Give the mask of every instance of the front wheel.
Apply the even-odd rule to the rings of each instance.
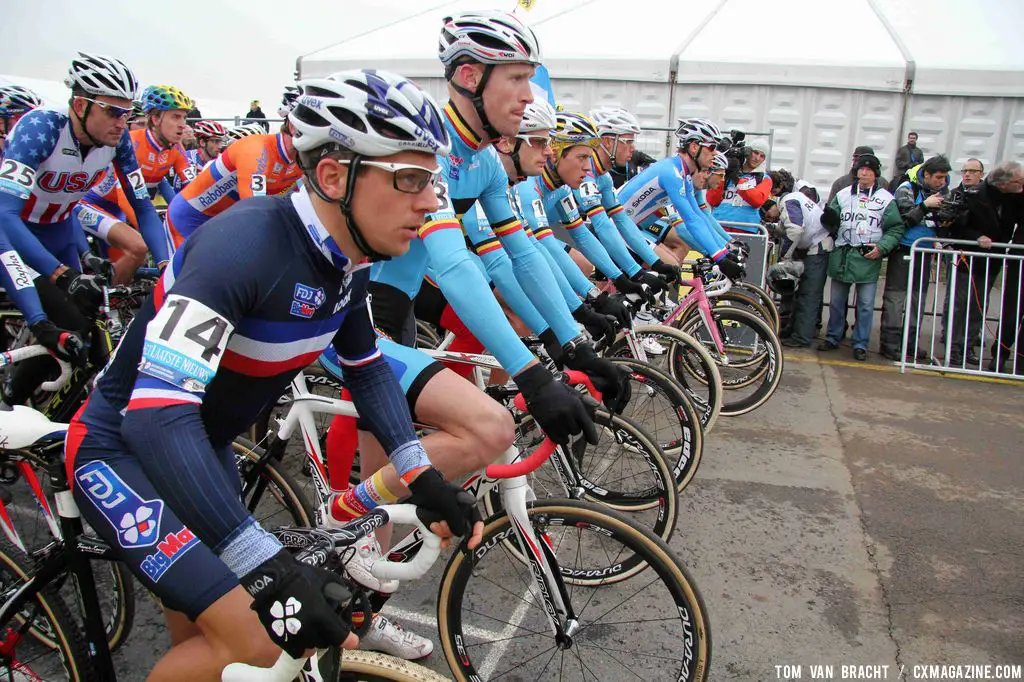
[[[554,584],[570,612],[571,620],[561,624],[568,636],[555,639],[548,620],[549,588],[538,588],[532,563],[523,561],[508,547],[515,544],[520,552],[534,554],[542,549],[520,547],[522,541],[509,516],[502,513],[487,520],[481,544],[472,552],[463,548],[452,556],[442,578],[438,599],[438,624],[442,648],[455,680],[463,682],[499,679],[512,672],[517,679],[575,681],[640,679],[654,682],[671,681],[699,682],[707,679],[711,655],[711,635],[707,611],[692,579],[664,542],[602,507],[580,502],[563,500],[532,503],[520,523],[530,523],[537,538],[547,547],[553,573],[545,583]],[[641,560],[644,569],[630,580],[614,582],[620,559]]]

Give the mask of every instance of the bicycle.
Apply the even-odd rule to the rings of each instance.
[[[77,506],[71,494],[62,457],[65,425],[53,424],[36,412],[35,431],[26,428],[19,443],[45,461],[48,476],[56,496],[61,536],[42,549],[26,555],[4,538],[0,542],[0,680],[51,680],[62,678],[79,682],[96,679],[113,682],[115,675],[92,565],[94,561],[117,562],[116,555],[106,543],[85,532]],[[426,670],[376,654],[347,654],[327,666],[338,674],[330,679],[347,679],[347,673],[372,673],[377,679],[432,682],[440,678]],[[59,591],[69,576],[72,580],[81,600],[83,620],[80,625]],[[302,676],[305,681],[321,680],[322,668]],[[350,532],[344,539],[353,544],[359,537]]]
[[[483,501],[498,487],[502,507],[486,520],[482,543],[472,551],[463,543],[450,558],[442,577],[438,600],[438,626],[445,658],[456,680],[464,682],[500,677],[513,669],[523,678],[621,679],[632,674],[646,679],[705,680],[710,666],[711,636],[706,610],[692,579],[662,540],[607,508],[575,500],[534,500],[526,476],[562,450],[546,439],[533,454],[518,462],[519,450],[511,447],[497,463],[470,477],[464,488]],[[427,536],[418,527],[394,545],[387,560],[401,563],[417,561]],[[293,409],[278,423],[277,440],[287,441],[303,419],[302,410]],[[356,416],[351,402],[340,401],[330,406],[332,413]],[[516,606],[510,615],[507,599],[494,600],[495,594],[511,595]],[[614,671],[609,678],[592,669],[607,665]],[[541,653],[523,650],[539,638]],[[631,651],[620,646],[623,641],[638,643]],[[509,655],[519,661],[498,668]],[[646,583],[639,577],[646,572],[651,579]],[[525,407],[520,394],[514,399]],[[581,380],[572,372],[571,381]],[[470,623],[479,616],[481,624]],[[551,663],[561,653],[558,664]]]
[[[671,537],[678,512],[678,503],[672,470],[663,452],[641,429],[627,419],[599,408],[595,413],[595,422],[600,428],[600,442],[594,447],[581,440],[553,460],[554,470],[540,475],[546,490],[557,490],[561,496],[591,500],[631,514],[663,538]],[[292,381],[290,395],[286,404],[287,418],[294,416],[300,432],[305,453],[304,471],[309,475],[310,484],[288,492],[286,498],[312,500],[316,514],[323,514],[332,493],[321,438],[325,424],[317,424],[316,415],[354,416],[350,401],[310,392],[304,372],[300,372]],[[279,430],[269,440],[262,457],[254,460],[250,475],[259,475],[266,465],[280,471],[288,442]],[[517,442],[529,444],[539,440],[540,433],[530,415],[517,414]],[[251,504],[260,504],[263,500],[260,484],[252,486],[244,481],[243,496]],[[490,387],[491,396],[510,407],[513,390],[501,387]],[[493,358],[459,353],[460,362],[496,363]],[[282,508],[282,514],[300,518],[304,512],[297,508]],[[418,425],[423,429],[431,429],[430,425]]]
[[[702,384],[712,381],[702,363],[696,361],[689,350],[663,329],[675,327],[709,349],[722,376],[722,386],[726,391],[721,411],[725,416],[738,416],[749,412],[764,404],[773,395],[781,380],[783,365],[781,343],[771,327],[758,316],[740,308],[712,308],[708,299],[730,289],[732,283],[726,278],[717,279],[714,265],[707,259],[701,259],[693,265],[694,277],[682,282],[692,290],[667,315],[661,325],[639,325],[634,331],[642,337],[651,337],[669,348],[664,358],[670,374],[685,386],[689,386],[688,377]],[[643,350],[638,343],[636,348],[620,339],[608,352],[612,355],[625,355]],[[695,304],[699,313],[685,318],[683,314]]]

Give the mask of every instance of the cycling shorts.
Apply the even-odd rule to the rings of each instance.
[[[142,468],[140,457],[129,449],[120,435],[122,416],[106,400],[100,391],[94,391],[69,425],[65,448],[65,461],[75,500],[85,521],[108,543],[144,586],[155,594],[166,607],[183,613],[193,621],[222,596],[240,583],[233,572],[179,520]],[[229,444],[217,452],[218,460],[210,465],[222,467],[226,474],[241,487],[232,448]],[[202,472],[197,472],[197,485],[201,484]]]
[[[399,344],[385,338],[378,338],[378,346],[399,381],[414,419],[416,415],[415,406],[419,396],[426,385],[434,376],[444,369],[444,365],[417,349]],[[343,370],[333,346],[328,346],[319,359],[320,366],[344,384]]]

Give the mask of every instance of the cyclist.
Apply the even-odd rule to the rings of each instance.
[[[682,220],[676,227],[685,226],[686,234],[679,234],[691,246],[714,260],[724,274],[732,279],[742,278],[743,268],[730,252],[728,238],[720,234],[712,218],[701,211],[695,196],[694,174],[701,170],[710,168],[715,158],[715,151],[728,150],[729,138],[723,136],[717,127],[706,119],[683,119],[677,128],[678,153],[650,166],[620,188],[619,197],[629,216],[641,227],[648,227],[663,217],[663,209],[671,206]]]
[[[513,214],[507,195],[507,177],[491,144],[503,135],[515,136],[526,106],[534,99],[529,79],[540,60],[536,36],[513,15],[497,11],[468,13],[446,19],[440,36],[440,55],[449,83],[450,100],[442,114],[453,139],[452,152],[441,161],[445,183],[438,186],[441,206],[420,230],[420,238],[405,257],[380,264],[372,286],[375,322],[392,338],[405,345],[414,344],[413,302],[429,266],[433,268],[438,286],[462,321],[514,378],[543,429],[558,441],[592,427],[575,395],[556,381],[536,360],[511,327],[466,248],[467,237],[479,252],[488,243],[504,246],[514,266],[516,279],[552,329],[546,344],[553,355],[575,369],[591,373],[611,402],[620,398],[624,382],[618,372],[608,373],[568,313],[550,269]],[[463,233],[457,215],[465,214],[478,199],[488,220],[487,232]],[[477,455],[496,457],[500,450]]]
[[[511,193],[512,205],[527,227],[527,234],[537,242],[547,257],[568,305],[579,322],[584,325],[595,339],[608,335],[608,316],[621,326],[629,325],[629,313],[618,300],[599,290],[587,277],[570,255],[565,244],[553,236],[541,198],[539,179],[552,156],[551,135],[556,126],[556,112],[545,99],[538,98],[526,108],[518,136],[501,140],[496,146],[511,183],[516,182]],[[581,306],[581,299],[587,303]]]
[[[88,320],[102,301],[102,277],[83,273],[83,267],[109,277],[110,263],[91,254],[85,236],[72,218],[72,211],[88,190],[99,181],[112,163],[115,176],[122,185],[158,264],[167,260],[160,223],[150,201],[125,124],[138,86],[133,73],[121,62],[114,58],[80,52],[71,64],[65,83],[72,89],[68,114],[41,108],[28,112],[19,122],[17,132],[6,142],[4,164],[15,181],[0,185],[0,228],[25,264],[39,274],[34,281],[47,316],[59,327],[84,334],[90,325]],[[39,358],[21,364],[14,378],[8,402],[22,402],[39,383],[39,372],[45,372],[48,360]]]
[[[244,124],[227,130],[225,138],[226,146],[237,140],[256,135],[262,135],[267,134],[259,124]]]
[[[132,110],[128,120],[128,128],[130,132],[145,128],[147,124],[146,115],[138,101],[133,101]]]
[[[201,171],[219,155],[224,148],[227,131],[218,121],[200,120],[195,124],[194,129],[197,141],[196,149],[187,151],[187,157],[194,169],[196,176]]]
[[[614,165],[625,165],[635,149],[635,137],[641,130],[638,122],[633,115],[621,108],[601,108],[592,112],[592,119],[600,136],[600,143],[593,152],[592,170],[591,177],[600,195],[584,197],[584,208],[590,213],[590,205],[601,205],[632,252],[652,270],[672,282],[679,281],[679,267],[660,258],[625,211],[619,202],[613,179],[608,171]],[[585,191],[581,185],[581,193]]]
[[[216,159],[197,175],[169,204],[165,220],[173,243],[176,248],[200,226],[242,199],[258,196],[282,194],[291,190],[302,173],[296,163],[290,121],[284,121],[278,134],[265,134],[259,124],[252,124],[258,133],[249,128],[244,131],[235,128],[228,132],[228,138],[235,138]]]
[[[663,290],[666,284],[660,278],[645,271],[630,254],[612,221],[607,219],[596,184],[588,178],[592,168],[593,152],[600,143],[600,138],[594,125],[588,118],[580,114],[563,112],[556,115],[556,128],[552,138],[552,146],[556,155],[548,163],[541,176],[542,198],[547,215],[561,226],[575,245],[603,276],[613,281],[617,289],[624,294]]]
[[[42,100],[31,90],[22,86],[14,85],[0,86],[0,143],[1,145],[20,118],[29,111],[42,106]]]
[[[250,515],[239,499],[239,480],[231,450],[232,439],[285,390],[290,380],[330,343],[342,359],[354,400],[412,491],[414,503],[434,510],[445,522],[431,525],[441,535],[472,533],[471,547],[478,543],[483,524],[463,492],[440,477],[418,441],[397,380],[378,350],[366,303],[367,251],[396,257],[406,251],[426,213],[438,208],[432,183],[438,172],[435,153],[447,151],[449,140],[436,105],[417,85],[397,75],[374,71],[336,73],[330,91],[307,90],[303,100],[310,105],[291,115],[306,186],[289,196],[255,198],[213,219],[177,252],[150,299],[143,306],[85,406],[73,420],[67,440],[66,462],[81,512],[165,606],[174,645],[151,672],[147,680],[218,679],[225,664],[238,660],[266,666],[278,655],[272,643],[296,657],[309,648],[332,646],[347,638],[348,624],[325,598],[341,584],[339,576],[298,562]],[[288,628],[280,627],[282,604],[292,604]]]
[[[141,97],[141,106],[146,118],[146,127],[132,131],[130,135],[149,198],[154,200],[158,194],[169,203],[175,194],[168,179],[173,170],[175,178],[186,184],[196,175],[181,144],[186,127],[185,118],[194,101],[174,86],[147,86]],[[109,172],[88,192],[73,212],[73,216],[82,229],[107,243],[121,254],[114,264],[114,281],[120,283],[130,281],[135,272],[144,262],[149,251],[147,247],[157,236],[141,234],[133,227],[138,225],[134,212],[120,186],[116,173]],[[166,245],[166,238],[161,230],[160,241]]]
[[[732,223],[749,223],[760,224],[760,216],[759,209],[772,194],[772,181],[770,175],[762,168],[768,152],[767,142],[762,139],[755,139],[744,145],[727,171],[726,181],[722,187],[708,192],[708,201],[713,206],[716,219]],[[734,229],[750,232],[757,232],[756,228],[736,225]]]

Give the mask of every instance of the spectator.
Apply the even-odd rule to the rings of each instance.
[[[744,145],[738,156],[731,156],[724,187],[707,191],[707,201],[714,209],[714,219],[724,223],[760,223],[759,209],[771,195],[772,181],[768,174],[763,171],[762,167],[767,155],[767,145],[764,140],[756,139]],[[746,232],[757,232],[756,228],[739,227]]]
[[[250,105],[250,109],[244,120],[242,121],[242,125],[251,124],[259,124],[265,131],[269,131],[269,127],[266,121],[266,117],[260,107],[260,102],[257,100],[253,100]]]
[[[874,151],[872,147],[868,146],[859,146],[855,148],[852,158],[852,164],[849,172],[836,178],[831,185],[830,192],[826,201],[826,205],[831,202],[838,192],[842,189],[849,186],[857,180],[856,173],[856,165],[858,157],[865,154],[874,155]],[[886,187],[888,183],[883,177],[879,177],[879,184]]]
[[[194,106],[187,115],[187,119],[191,124],[203,118],[201,113],[197,106]]]
[[[910,266],[911,245],[919,238],[937,236],[936,212],[949,194],[949,174],[951,167],[946,157],[938,155],[907,171],[909,178],[899,185],[894,194],[898,209],[906,228],[898,246],[889,254],[883,299],[880,334],[880,352],[885,357],[898,362],[902,348],[905,306],[907,302],[907,285]],[[916,341],[921,319],[921,300],[926,302],[933,259],[932,254],[923,253],[917,255],[913,263],[914,279],[911,285],[910,300],[911,313],[908,348],[913,354],[918,345]],[[916,356],[922,358],[928,357],[922,348],[917,350]],[[934,242],[923,242],[922,247],[931,248]]]
[[[813,187],[802,181],[798,181],[793,190],[781,198],[778,207],[769,213],[769,218],[777,215],[780,227],[785,232],[786,240],[791,246],[782,254],[803,263],[795,298],[790,336],[783,341],[784,345],[791,347],[810,347],[822,306],[824,288],[828,274],[829,257],[834,245],[833,237],[821,222],[822,210],[817,203],[817,192]]]
[[[1014,227],[1024,221],[1024,170],[1019,162],[1009,161],[997,165],[976,190],[962,193],[966,211],[951,225],[951,237],[976,241],[977,247],[962,247],[964,251],[982,254],[991,253],[992,243],[1006,243],[1015,238],[1022,244],[1022,235],[1014,235]],[[963,257],[956,264],[951,344],[948,353],[949,364],[965,366],[965,337],[968,341],[966,365],[980,365],[980,360],[971,342],[979,336],[989,292],[1003,264],[1000,259],[983,260]],[[1014,345],[1018,318],[1016,308],[1019,266],[1009,266],[1007,273],[1004,295],[1004,317],[1002,333],[993,348],[993,359],[989,367],[999,368],[1007,356],[1006,350]]]
[[[922,150],[917,147],[918,133],[911,131],[907,137],[907,144],[897,150],[894,162],[894,174],[890,188],[891,191],[895,191],[909,169],[924,161],[924,155]]]
[[[853,333],[853,358],[865,362],[872,324],[874,303],[882,257],[886,256],[897,246],[905,228],[892,194],[880,183],[881,163],[873,154],[861,154],[854,165],[856,180],[836,194],[822,214],[821,222],[835,236],[835,247],[829,257],[829,275],[832,279],[831,296],[826,339],[817,347],[823,352],[837,349],[846,329],[846,310],[851,286],[856,285],[856,320]]]
[[[961,169],[961,183],[951,191],[951,196],[961,195],[965,192],[974,192],[980,189],[984,176],[984,165],[979,159],[973,158],[969,158],[964,163]]]

